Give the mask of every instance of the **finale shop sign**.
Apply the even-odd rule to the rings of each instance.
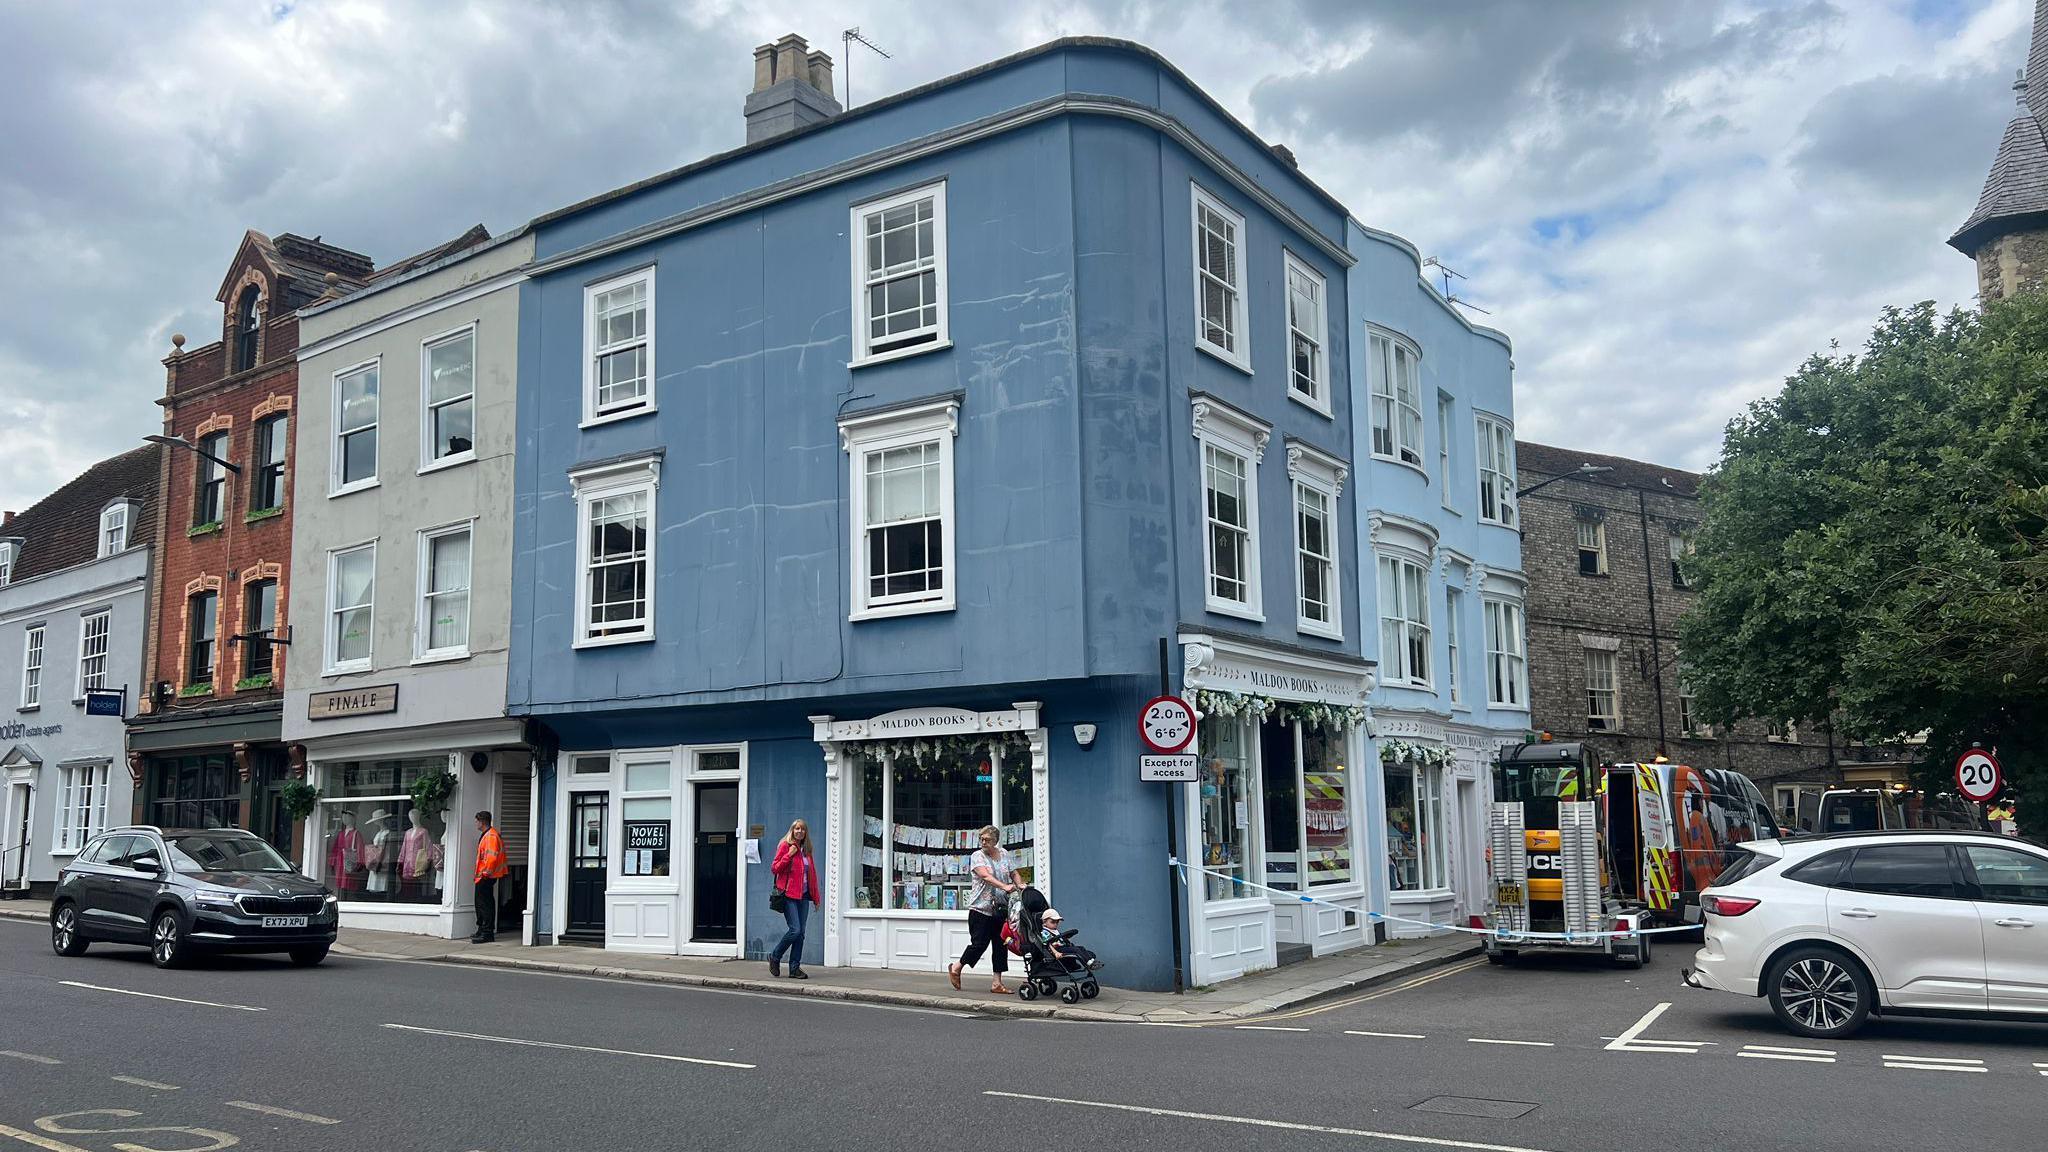
[[[360,688],[311,693],[308,697],[308,720],[322,720],[391,713],[397,711],[398,685],[391,684]]]

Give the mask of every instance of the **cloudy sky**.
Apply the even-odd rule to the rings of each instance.
[[[219,281],[244,229],[315,234],[383,261],[439,243],[478,221],[498,233],[550,209],[740,143],[753,46],[794,29],[842,61],[839,30],[854,23],[893,55],[852,60],[858,104],[1066,34],[1135,38],[1162,52],[1255,130],[1294,149],[1307,171],[1369,224],[1401,233],[1467,277],[1455,289],[1515,338],[1521,436],[1696,468],[1714,460],[1725,420],[1830,341],[1857,346],[1885,303],[1969,303],[1971,265],[1942,242],[1968,214],[2011,108],[2010,77],[2025,58],[2029,0],[1634,0],[1267,0],[1254,4],[1096,0],[941,4],[608,0],[446,3],[240,0],[83,5],[0,0],[0,508],[23,508],[84,466],[156,429],[170,334],[217,332]]]

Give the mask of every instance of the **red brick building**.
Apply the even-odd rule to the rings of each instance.
[[[174,443],[163,455],[145,664],[149,679],[127,737],[130,769],[136,780],[136,818],[143,822],[225,824],[252,828],[289,850],[292,828],[277,795],[293,769],[287,748],[279,741],[283,672],[294,630],[284,615],[289,596],[292,513],[292,432],[296,425],[298,310],[330,291],[352,291],[374,276],[371,258],[312,239],[249,231],[227,268],[217,299],[222,306],[219,339],[191,350],[178,335],[166,365],[163,435]]]

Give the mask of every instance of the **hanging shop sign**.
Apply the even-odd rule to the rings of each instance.
[[[2002,768],[1994,754],[1980,747],[1973,747],[1958,758],[1955,768],[1956,779],[1959,791],[1968,799],[1981,804],[1995,799],[2003,789]]]
[[[398,684],[390,684],[359,688],[311,693],[308,697],[308,720],[337,719],[358,716],[392,713],[397,710]]]
[[[85,696],[85,714],[89,716],[109,716],[118,717],[124,715],[126,694],[125,689],[87,689]]]

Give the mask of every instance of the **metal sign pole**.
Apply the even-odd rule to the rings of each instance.
[[[1167,872],[1174,990],[1177,995],[1184,992],[1184,979],[1180,908],[1176,869],[1170,866]],[[1173,800],[1177,784],[1170,781],[1163,783],[1164,792],[1167,840],[1170,859],[1179,859],[1178,839]],[[1161,695],[1170,695],[1172,690],[1169,677],[1170,640],[1162,635],[1159,639],[1158,650]]]

